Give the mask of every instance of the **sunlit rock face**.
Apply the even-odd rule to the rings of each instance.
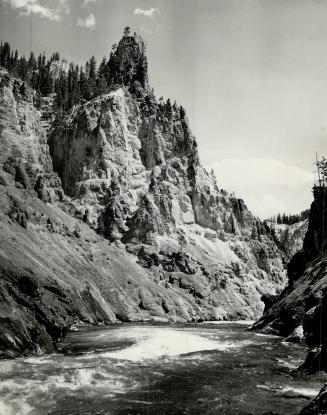
[[[1,239],[0,262],[2,302],[0,306],[0,356],[11,356],[43,350],[51,351],[54,343],[76,322],[159,321],[165,322],[257,318],[263,311],[262,294],[274,294],[284,286],[286,253],[277,246],[269,229],[249,212],[243,201],[218,188],[216,178],[201,166],[196,140],[191,131],[185,110],[176,104],[156,98],[148,83],[147,64],[143,40],[127,33],[112,53],[109,63],[112,78],[111,91],[75,108],[69,118],[52,124],[50,96],[38,110],[33,105],[33,90],[21,88],[21,82],[1,69],[0,76],[0,104],[1,130],[0,153],[0,213]]]
[[[88,222],[97,228],[99,215],[103,207],[112,204],[118,205],[115,210],[129,210],[135,204],[139,194],[144,187],[147,174],[141,160],[139,152],[141,144],[137,135],[139,119],[139,107],[126,90],[119,89],[104,97],[96,99],[79,108],[70,123],[63,124],[49,133],[49,146],[55,171],[59,173],[66,194],[83,201],[85,213],[88,217]],[[124,209],[119,207],[124,204]]]
[[[109,61],[113,85],[112,92],[80,106],[74,113],[69,122],[56,127],[49,135],[49,144],[55,170],[60,176],[66,193],[73,197],[75,206],[87,223],[110,241],[121,244],[122,248],[136,255],[140,264],[159,278],[159,283],[169,289],[189,291],[198,310],[204,309],[214,318],[253,318],[262,312],[263,304],[260,300],[263,293],[274,293],[283,287],[285,279],[284,265],[287,255],[278,248],[269,229],[250,213],[243,201],[219,189],[213,173],[208,173],[200,164],[196,139],[191,132],[188,119],[184,109],[175,103],[156,98],[148,83],[147,67],[144,44],[138,36],[126,35],[114,50]],[[149,306],[145,302],[141,305],[146,310]],[[171,315],[168,305],[166,315]]]
[[[0,114],[0,135],[1,141],[0,164],[6,172],[14,176],[18,174],[26,176],[26,182],[24,186],[33,186],[37,180],[39,174],[52,173],[52,163],[47,144],[47,137],[45,131],[41,125],[41,118],[39,113],[33,104],[33,91],[26,86],[23,82],[9,75],[7,71],[0,68],[0,105],[1,109]]]
[[[298,251],[302,250],[303,246],[303,241],[307,232],[308,228],[308,219],[306,219],[295,223],[291,225],[284,224],[280,224],[272,223],[266,220],[266,224],[270,229],[274,236],[274,238],[279,247],[283,250],[290,260]]]

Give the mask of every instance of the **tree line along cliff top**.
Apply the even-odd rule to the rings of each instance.
[[[148,67],[145,44],[142,38],[135,33],[131,34],[130,28],[126,27],[122,38],[118,44],[113,45],[109,58],[104,57],[98,66],[95,56],[91,57],[85,64],[80,66],[61,58],[59,52],[54,52],[48,59],[44,53],[37,56],[32,51],[28,58],[19,55],[18,51],[13,49],[8,42],[0,43],[0,65],[35,90],[35,102],[40,97],[55,94],[55,100],[58,112],[67,112],[75,105],[81,104],[103,94],[107,93],[117,85],[124,85],[136,91],[140,89],[148,89]]]

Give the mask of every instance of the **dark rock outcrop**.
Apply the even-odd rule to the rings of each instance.
[[[325,204],[325,188],[314,188],[314,200],[311,207],[308,225],[308,230],[304,238],[303,249],[295,254],[290,261],[288,268],[288,285],[285,289],[272,305],[266,311],[261,319],[255,324],[255,328],[268,330],[269,329],[277,330],[282,335],[288,336],[299,326],[303,326],[304,335],[308,343],[313,346],[318,346],[326,340],[326,335],[325,328],[321,321],[326,312],[326,289],[327,277],[324,260],[326,247],[326,238],[324,230],[324,223],[327,219],[327,207]]]
[[[316,398],[308,405],[301,411],[299,415],[323,415],[327,414],[327,385],[325,385],[321,390]]]
[[[327,239],[324,226],[327,222],[327,192],[325,187],[314,187],[314,200],[311,206],[308,224],[308,229],[304,238],[303,249],[293,256],[288,266],[288,285],[284,290],[265,310],[263,317],[254,325],[255,329],[285,336],[287,341],[304,341],[313,348],[303,363],[298,369],[298,373],[312,374],[322,370],[327,371],[327,331],[325,322],[327,314],[327,278],[326,257]],[[317,397],[300,414],[326,414],[326,387],[324,387]]]

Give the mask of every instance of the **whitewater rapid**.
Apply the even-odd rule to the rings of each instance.
[[[86,328],[70,334],[62,344],[57,354],[4,361],[0,362],[0,415],[48,415],[113,414],[179,414],[185,411],[190,414],[223,409],[225,414],[240,414],[254,405],[259,409],[272,410],[276,405],[282,409],[284,405],[292,404],[296,410],[319,391],[322,380],[317,378],[308,383],[298,380],[292,380],[289,375],[291,369],[304,359],[306,350],[300,347],[294,349],[289,345],[283,345],[282,339],[275,336],[258,336],[248,331],[245,323],[202,324],[169,326],[140,325],[124,325],[106,328]]]

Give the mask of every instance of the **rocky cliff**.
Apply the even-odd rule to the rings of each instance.
[[[269,299],[263,317],[254,325],[254,329],[258,329],[266,333],[271,333],[286,336],[289,341],[306,341],[312,350],[297,372],[310,374],[322,370],[327,371],[327,333],[326,329],[327,303],[327,277],[326,266],[327,244],[326,232],[327,214],[327,202],[326,188],[322,187],[313,188],[314,200],[311,206],[307,232],[304,239],[303,248],[293,256],[288,266],[288,285],[279,296]],[[326,385],[318,395],[301,413],[306,415],[326,413]]]
[[[307,232],[306,232],[303,244],[303,249],[297,252],[292,258],[288,266],[288,285],[280,295],[268,306],[266,311],[262,318],[256,323],[255,328],[261,329],[287,336],[300,326],[304,331],[304,336],[309,344],[313,345],[317,345],[321,344],[325,337],[324,329],[320,323],[320,319],[326,291],[325,253],[327,240],[325,234],[325,222],[327,218],[327,208],[325,205],[325,189],[317,186],[314,190],[314,201],[311,206]]]
[[[49,145],[55,171],[60,175],[66,193],[72,197],[76,208],[88,224],[111,241],[124,244],[126,249],[139,257],[140,262],[159,274],[162,280],[181,285],[185,277],[171,273],[189,270],[186,284],[195,295],[216,308],[216,318],[229,317],[238,315],[252,318],[261,312],[260,297],[264,290],[273,291],[284,284],[283,258],[267,228],[251,215],[242,201],[218,189],[215,177],[204,170],[199,161],[197,143],[190,129],[185,110],[169,101],[157,100],[148,85],[143,44],[139,37],[130,36],[122,38],[109,62],[115,86],[111,93],[93,100],[75,110],[68,120],[55,127],[49,134]],[[177,254],[185,265],[169,265]],[[204,293],[199,286],[206,287]],[[227,302],[234,304],[231,309]],[[253,308],[246,302],[253,303]]]
[[[273,223],[270,221],[266,221],[266,226],[268,226],[270,230],[270,233],[274,236],[274,240],[281,250],[285,252],[286,255],[289,260],[299,251],[302,250],[304,238],[306,234],[308,227],[308,219],[304,219],[290,225],[286,224],[281,224]]]
[[[127,34],[119,43],[109,61],[111,92],[78,106],[67,116],[54,119],[51,108],[51,97],[44,99],[37,109],[34,104],[34,91],[4,70],[0,70],[0,115],[1,119],[0,184],[0,274],[0,357],[53,350],[54,343],[62,338],[70,327],[78,322],[99,323],[113,323],[121,321],[194,321],[213,319],[252,319],[260,316],[263,306],[261,296],[266,293],[274,294],[284,286],[287,254],[278,247],[269,227],[262,223],[249,212],[244,202],[219,189],[213,174],[209,174],[200,164],[196,141],[183,108],[169,101],[157,100],[149,86],[144,43],[138,36]]]

